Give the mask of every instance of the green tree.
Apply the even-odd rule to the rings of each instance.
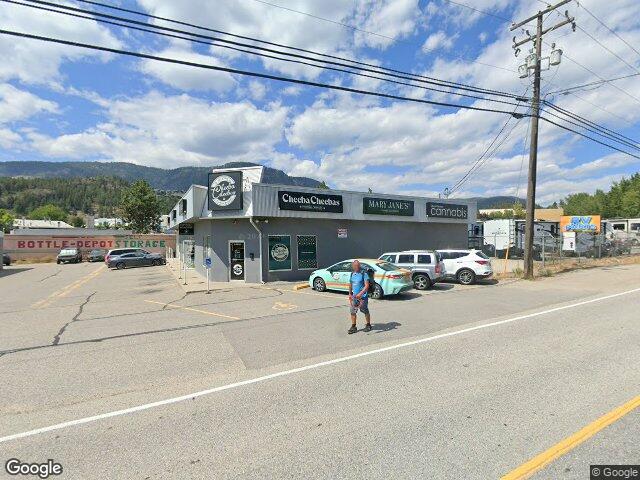
[[[8,234],[12,228],[14,219],[13,215],[5,209],[0,209],[0,230]]]
[[[139,180],[132,184],[130,188],[123,193],[121,209],[124,221],[128,223],[130,228],[137,233],[149,233],[158,230],[161,212],[160,202],[155,192],[147,182],[143,180]]]
[[[515,202],[513,206],[513,216],[512,218],[520,219],[524,219],[526,217],[526,213],[524,208],[523,205],[519,202]]]
[[[321,181],[317,188],[322,189],[330,189],[330,188],[326,183],[325,181]]]
[[[55,205],[50,204],[46,204],[31,211],[28,216],[29,219],[40,220],[65,221],[67,218],[67,213],[61,208]]]
[[[85,223],[84,220],[81,216],[75,215],[73,216],[69,216],[68,220],[67,221],[73,226],[77,228],[81,228],[85,227]]]
[[[621,201],[621,212],[622,216],[627,217],[636,217],[640,216],[640,190],[629,190],[623,194]]]

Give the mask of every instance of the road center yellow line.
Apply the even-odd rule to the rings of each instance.
[[[235,320],[239,320],[239,317],[231,316],[223,314],[216,313],[204,310],[196,309],[195,308],[176,305],[155,301],[149,300],[144,300],[145,302],[150,303],[161,305],[172,308],[186,310],[213,316],[225,318]]]
[[[528,478],[535,473],[556,459],[570,451],[605,428],[640,406],[640,395],[626,403],[604,415],[579,431],[568,437],[502,477],[501,480],[519,480]]]

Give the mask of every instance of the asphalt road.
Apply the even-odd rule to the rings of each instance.
[[[640,322],[640,266],[629,266],[582,271],[534,282],[516,282],[465,287],[445,283],[426,293],[413,292],[392,300],[370,301],[375,330],[349,336],[345,294],[293,291],[285,286],[242,288],[185,296],[164,267],[109,271],[100,264],[15,266],[0,273],[0,462],[13,457],[33,463],[53,459],[64,466],[63,478],[195,478],[500,478],[541,455],[546,465],[533,473],[535,479],[587,479],[591,463],[640,463],[640,409],[630,409],[603,429],[592,423],[640,395]],[[587,427],[591,435],[556,458],[544,452]]]

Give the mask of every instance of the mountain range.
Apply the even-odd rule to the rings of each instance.
[[[243,162],[233,162],[218,166],[202,167],[181,167],[173,169],[165,169],[145,166],[123,162],[55,162],[33,161],[10,161],[0,163],[0,177],[64,178],[81,177],[116,177],[124,179],[130,182],[142,179],[147,181],[154,189],[168,191],[184,192],[193,184],[207,185],[207,173],[213,168],[228,168],[254,166],[258,164]],[[310,178],[289,176],[283,171],[269,167],[265,167],[264,176],[264,183],[311,187],[319,187],[322,183]]]
[[[0,177],[55,178],[65,178],[118,177],[130,182],[141,179],[146,180],[154,189],[173,192],[184,192],[193,184],[206,185],[208,172],[213,168],[226,168],[254,166],[259,164],[244,162],[233,162],[218,166],[202,167],[181,167],[173,169],[165,169],[122,162],[57,162],[33,161],[9,161],[0,163]],[[265,167],[264,176],[264,183],[309,187],[319,187],[324,183],[311,178],[290,176],[283,171],[269,167]],[[508,196],[495,196],[493,197],[474,197],[473,200],[477,200],[479,209],[498,208],[510,207],[517,201],[524,205],[524,199]]]

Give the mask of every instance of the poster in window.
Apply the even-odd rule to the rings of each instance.
[[[298,269],[317,269],[317,251],[316,236],[301,235],[297,237]]]
[[[291,257],[291,237],[283,235],[269,235],[269,271],[286,270],[291,270],[292,266]]]

